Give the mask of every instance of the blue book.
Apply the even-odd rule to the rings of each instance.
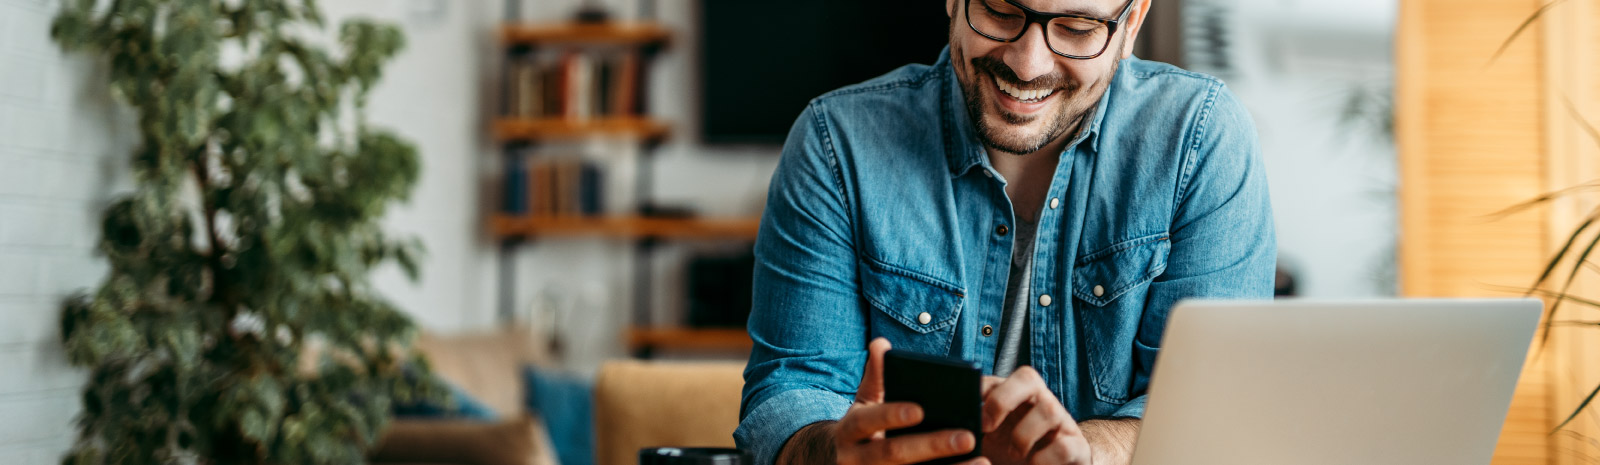
[[[507,160],[504,172],[505,177],[503,187],[505,196],[502,205],[502,211],[507,214],[516,215],[526,214],[528,210],[528,172],[525,165],[525,156],[521,153],[512,153],[507,156]]]

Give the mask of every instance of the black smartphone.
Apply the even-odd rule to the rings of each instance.
[[[886,355],[883,368],[883,376],[886,402],[912,402],[920,405],[924,413],[923,421],[919,425],[885,432],[890,437],[902,435],[952,429],[965,429],[971,432],[979,445],[982,439],[981,418],[981,369],[975,362],[896,349],[891,349]],[[954,464],[979,456],[979,448],[975,446],[972,452],[964,455],[930,461],[923,464],[940,465]]]

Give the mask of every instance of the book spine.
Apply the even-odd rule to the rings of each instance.
[[[601,181],[599,168],[595,163],[585,162],[582,166],[580,176],[580,195],[582,212],[586,215],[594,216],[601,214]]]
[[[612,113],[619,116],[628,116],[637,114],[637,89],[640,78],[639,71],[640,59],[639,52],[635,50],[629,50],[622,55],[615,86],[614,92],[616,96]]]
[[[522,215],[528,212],[527,194],[528,180],[525,166],[524,153],[513,153],[507,156],[507,164],[504,171],[505,175],[503,186],[504,196],[502,207],[503,212],[510,215]]]

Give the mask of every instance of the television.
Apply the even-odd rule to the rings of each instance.
[[[931,64],[948,41],[949,21],[943,1],[842,0],[770,1],[701,0],[701,138],[706,144],[780,144],[809,100],[829,91],[866,80],[911,63]]]

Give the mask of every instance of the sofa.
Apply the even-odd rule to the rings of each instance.
[[[421,419],[397,419],[381,439],[369,459],[375,464],[558,465],[545,423],[527,412],[523,371],[524,365],[551,366],[553,361],[546,344],[529,330],[513,329],[451,335],[425,334],[418,341],[418,349],[427,357],[434,372],[489,408],[500,418],[496,421]],[[669,362],[618,360],[605,363],[598,370],[593,393],[595,465],[635,465],[637,450],[647,447],[733,447],[732,433],[737,424],[743,361],[699,362]]]

